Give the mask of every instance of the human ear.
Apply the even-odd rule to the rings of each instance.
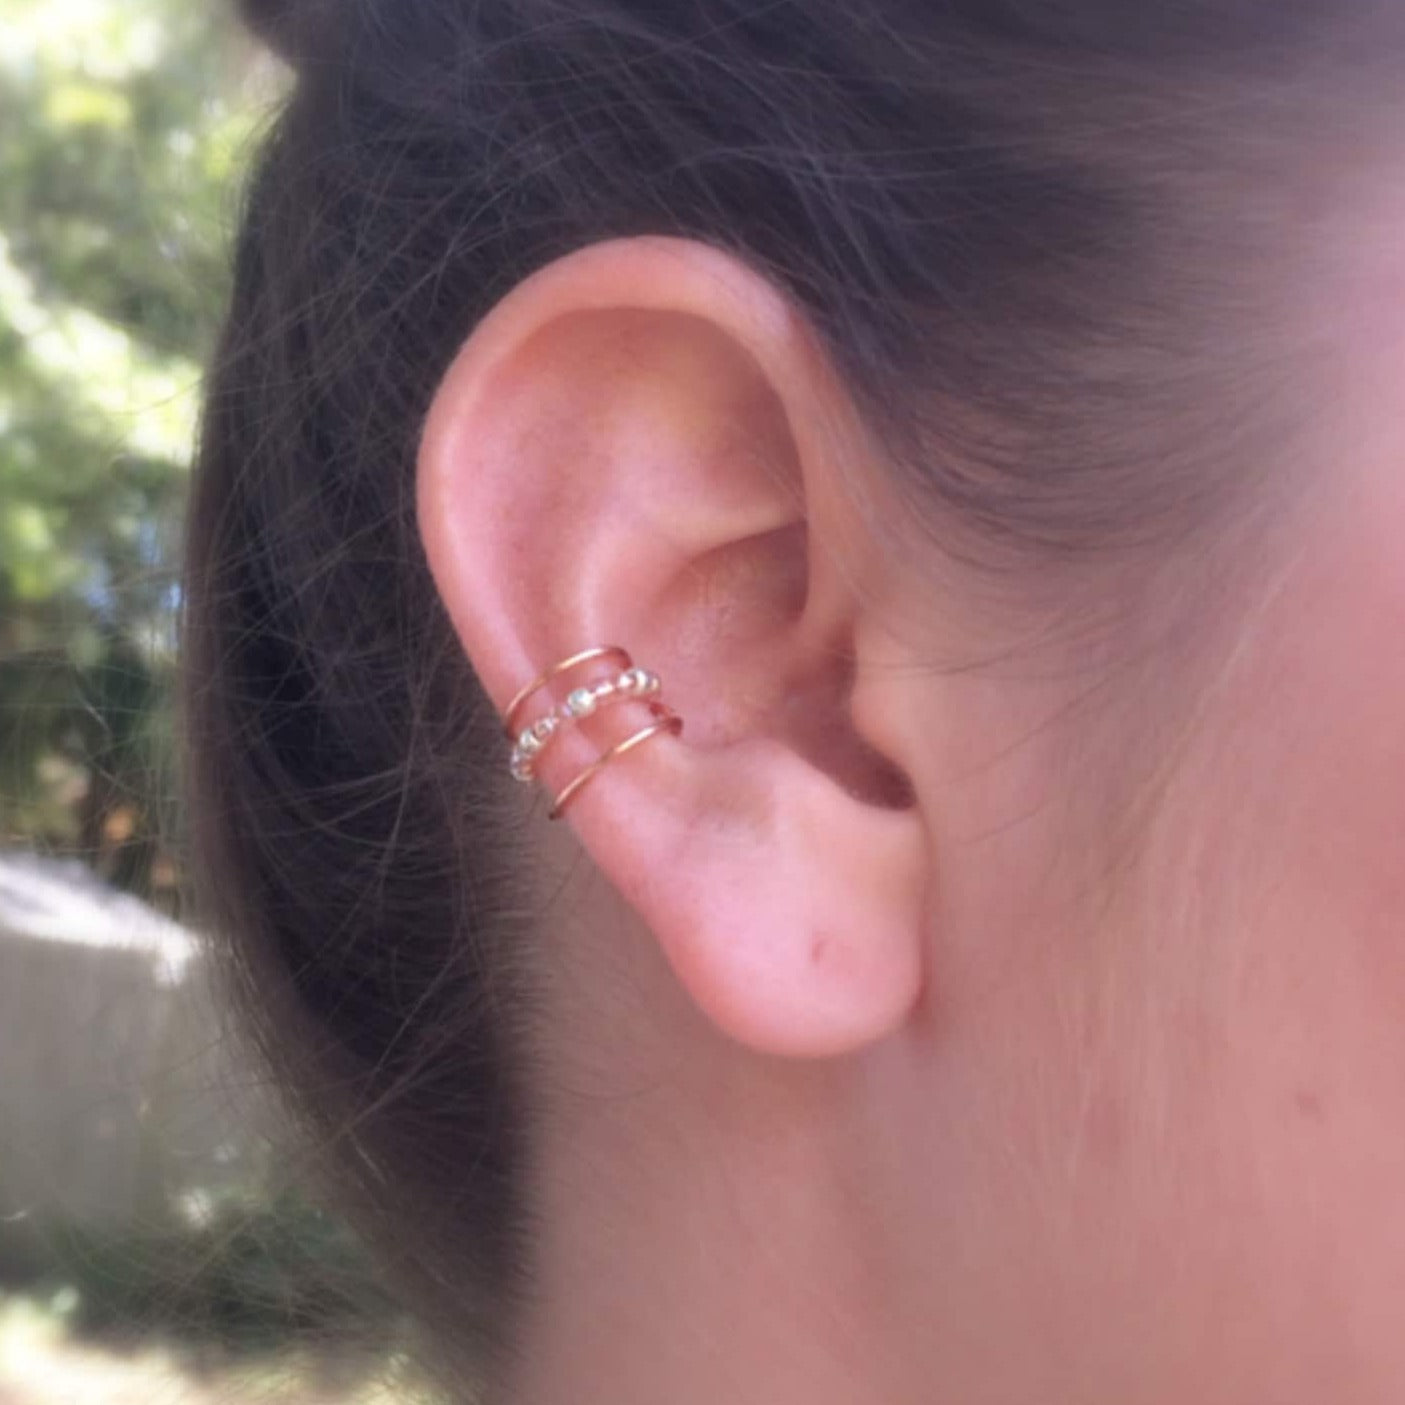
[[[840,471],[862,449],[856,414],[801,317],[768,282],[730,255],[687,241],[643,237],[601,243],[565,256],[512,290],[471,334],[437,390],[420,446],[418,520],[437,586],[473,667],[500,709],[545,666],[595,645],[620,644],[663,680],[661,697],[686,723],[681,736],[661,733],[605,766],[573,798],[565,815],[592,860],[642,917],[694,1002],[728,1035],[769,1054],[833,1057],[881,1038],[903,1021],[921,993],[926,856],[921,815],[900,772],[863,734],[856,694],[866,681],[863,645],[875,625],[850,582],[865,539]],[[650,724],[645,702],[623,701],[560,729],[535,761],[545,789],[554,795],[612,744]],[[562,698],[544,689],[520,714],[528,722]],[[600,665],[565,677],[563,690],[609,673]]]

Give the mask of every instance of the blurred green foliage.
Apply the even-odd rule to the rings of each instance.
[[[83,856],[106,878],[174,909],[180,880],[167,846],[173,729],[171,702],[178,592],[178,532],[193,442],[200,377],[224,299],[240,172],[283,83],[283,71],[236,32],[227,0],[0,0],[0,842]],[[168,1334],[226,1349],[255,1349],[326,1336],[383,1359],[400,1334],[401,1319],[347,1228],[293,1191],[263,1183],[244,1192],[180,1197],[157,1222],[111,1229],[7,1221],[0,1225],[0,1283],[64,1295],[76,1326],[95,1333]]]
[[[176,888],[174,868],[159,842],[164,798],[169,792],[169,688],[177,594],[175,537],[191,448],[201,363],[211,344],[227,277],[226,249],[240,165],[280,79],[274,66],[237,37],[219,0],[0,0],[0,841],[82,853],[113,881],[148,894]]]

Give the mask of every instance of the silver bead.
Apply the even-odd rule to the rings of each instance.
[[[657,691],[660,685],[657,676],[640,667],[632,667],[621,674],[618,683],[620,690],[631,696],[640,697]]]
[[[566,711],[573,717],[579,718],[588,716],[596,710],[597,704],[597,699],[594,693],[588,688],[577,688],[567,695],[565,706]]]

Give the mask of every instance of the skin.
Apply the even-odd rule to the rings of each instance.
[[[604,770],[557,826],[532,810],[542,910],[534,1289],[495,1397],[506,1405],[716,1404],[823,1405],[1386,1402],[1405,1398],[1405,1115],[1405,491],[1395,322],[1363,295],[1373,331],[1329,351],[1318,475],[1264,526],[1231,530],[1148,567],[1098,640],[1041,625],[1029,601],[923,549],[879,542],[851,488],[860,473],[878,521],[903,521],[849,399],[796,314],[759,277],[722,255],[683,242],[633,239],[574,253],[515,290],[472,335],[438,391],[421,451],[421,525],[432,568],[471,662],[499,707],[546,662],[612,640],[657,672],[687,727]],[[628,704],[555,741],[541,768],[552,791],[641,718]]]

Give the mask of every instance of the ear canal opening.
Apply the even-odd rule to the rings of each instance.
[[[840,746],[833,737],[826,743],[823,756],[815,756],[812,763],[823,769],[856,801],[882,809],[898,812],[912,809],[916,802],[915,792],[905,772],[855,732],[850,734]]]
[[[851,654],[835,651],[832,667],[826,676],[791,694],[785,741],[817,769],[829,775],[848,795],[865,804],[892,811],[912,810],[917,798],[906,772],[865,738],[852,723],[852,696],[856,666]]]
[[[869,744],[860,739],[859,750],[868,754],[865,758],[868,768],[862,775],[860,787],[850,791],[854,798],[883,809],[899,812],[914,809],[917,796],[905,772]]]

